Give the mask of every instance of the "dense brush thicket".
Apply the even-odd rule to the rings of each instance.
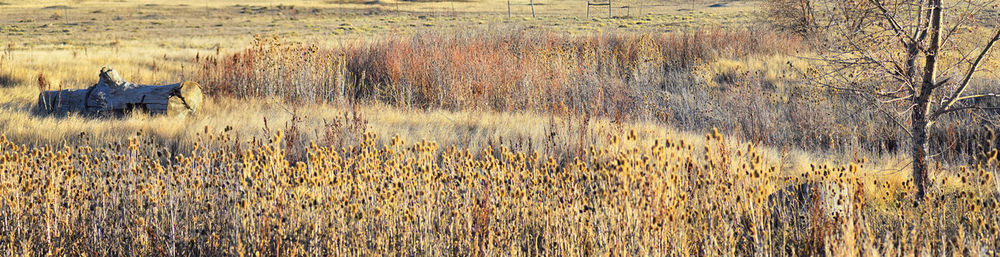
[[[331,49],[285,42],[275,38],[258,37],[253,46],[245,50],[223,56],[208,56],[201,64],[200,79],[216,93],[241,97],[274,96],[297,100],[318,101],[357,100],[382,101],[406,107],[439,108],[478,108],[504,111],[565,109],[598,114],[632,113],[648,91],[677,83],[667,74],[688,69],[707,60],[755,55],[789,54],[802,47],[798,38],[775,33],[742,32],[712,32],[656,34],[613,34],[574,36],[529,30],[523,31],[490,30],[463,34],[422,33],[409,37],[388,37],[368,43]]]
[[[626,33],[573,36],[528,30],[522,31],[491,30],[459,35],[428,33],[405,37],[387,37],[368,44],[328,48],[286,42],[273,38],[258,38],[254,46],[236,53],[198,58],[201,66],[198,77],[214,96],[277,97],[300,101],[320,102],[375,101],[407,108],[473,109],[503,111],[524,111],[612,118],[616,120],[650,120],[664,122],[681,129],[702,130],[718,127],[747,139],[769,145],[791,146],[819,150],[863,149],[872,152],[894,151],[898,142],[896,125],[857,97],[815,87],[797,85],[793,78],[778,82],[757,70],[739,69],[706,76],[698,68],[716,60],[748,58],[754,56],[789,56],[808,47],[797,37],[773,32],[751,31],[710,31],[687,33],[630,34]]]
[[[278,97],[295,101],[318,102],[378,102],[406,108],[465,110],[522,111],[628,120],[658,121],[683,130],[704,131],[716,127],[747,140],[773,146],[835,152],[861,151],[866,154],[896,153],[907,143],[900,121],[894,121],[893,111],[880,108],[864,97],[803,81],[805,71],[786,65],[709,70],[716,60],[734,60],[739,63],[751,58],[782,56],[787,60],[796,60],[795,54],[809,51],[808,44],[798,37],[782,33],[751,30],[637,34],[613,33],[576,36],[536,31],[485,30],[467,34],[423,33],[411,36],[387,37],[370,43],[330,48],[260,37],[252,47],[235,53],[198,58],[201,67],[197,75],[212,95],[243,97]],[[976,148],[985,142],[963,136],[958,147]],[[945,119],[944,126],[963,126]],[[953,148],[957,145],[939,145],[934,148]],[[964,156],[949,156],[960,160]]]

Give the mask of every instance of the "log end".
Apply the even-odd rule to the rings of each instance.
[[[168,101],[168,115],[171,116],[187,116],[185,115],[196,113],[200,108],[204,97],[202,93],[200,84],[192,81],[186,81],[181,84],[178,90],[179,94],[171,97]]]
[[[113,67],[109,66],[105,66],[101,68],[99,76],[99,80],[98,84],[104,84],[111,88],[120,89],[124,88],[128,84]]]

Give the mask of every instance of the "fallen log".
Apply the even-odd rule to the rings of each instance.
[[[152,114],[165,114],[169,116],[184,116],[197,112],[200,108],[203,97],[200,84],[190,81],[167,85],[139,85],[124,80],[113,68],[103,67],[100,73],[98,82],[86,89],[73,89],[42,92],[39,96],[37,105],[40,112],[51,114],[61,114],[71,112],[99,115],[119,115],[132,111],[143,111]]]

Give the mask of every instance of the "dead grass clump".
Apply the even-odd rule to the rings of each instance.
[[[50,89],[50,83],[48,79],[45,75],[44,73],[40,73],[37,77],[37,85],[41,93]]]
[[[21,84],[21,81],[14,77],[8,74],[2,73],[0,73],[0,87],[10,87]]]
[[[343,93],[337,86],[343,84],[343,71],[337,67],[343,65],[335,61],[339,59],[334,52],[320,49],[316,46],[287,43],[280,40],[276,37],[257,37],[252,47],[225,57],[217,56],[196,56],[195,61],[201,63],[202,67],[198,72],[197,76],[206,86],[207,93],[216,96],[232,96],[244,98],[254,97],[275,96],[297,101],[322,102],[334,100]]]
[[[9,50],[0,53],[0,88],[11,87],[20,84],[21,82],[11,74],[9,72],[7,69],[10,68],[7,62],[9,57]],[[12,47],[8,46],[8,50]]]

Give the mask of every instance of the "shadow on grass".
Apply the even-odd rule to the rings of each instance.
[[[0,88],[3,88],[12,87],[22,82],[19,79],[15,78],[9,74],[0,74]]]

